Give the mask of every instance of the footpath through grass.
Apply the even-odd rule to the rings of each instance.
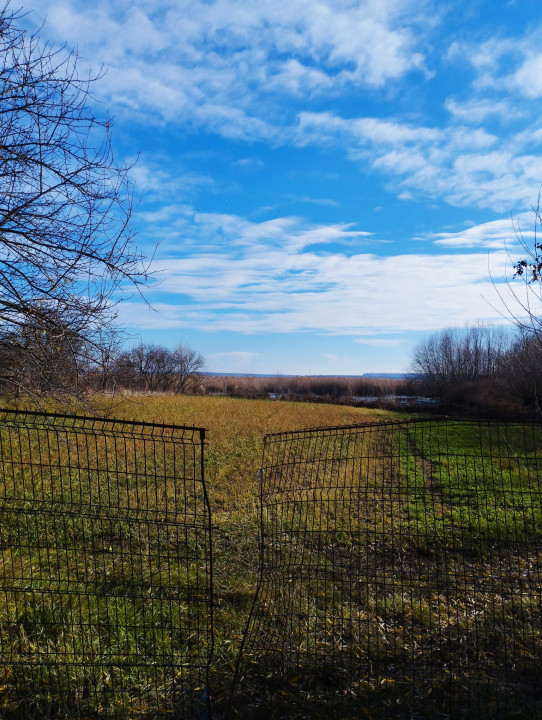
[[[273,439],[264,468],[265,572],[242,668],[239,698],[248,706],[256,696],[252,718],[359,718],[362,711],[370,718],[536,718],[542,714],[542,429],[538,425],[431,421],[325,432],[295,433]]]

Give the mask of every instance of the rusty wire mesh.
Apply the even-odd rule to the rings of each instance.
[[[208,701],[207,679],[212,645],[212,598],[210,514],[203,474],[203,429],[75,417],[0,411],[0,716],[2,720],[32,718],[186,718],[204,714]]]
[[[411,421],[345,428],[319,429],[266,436],[261,482],[261,578],[238,668],[232,715],[250,718],[363,717],[376,718],[542,718],[542,496],[541,492],[542,432],[540,425],[443,421]]]

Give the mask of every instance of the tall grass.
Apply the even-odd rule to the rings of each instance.
[[[175,464],[180,458],[151,438],[114,440],[66,433],[58,436],[23,428],[22,433],[3,431],[0,455],[4,464],[3,509],[0,531],[2,591],[0,597],[0,714],[1,720],[68,719],[79,717],[158,718],[187,705],[189,692],[203,692],[200,672],[211,640],[205,637],[205,607],[190,600],[204,560],[203,549],[175,521],[198,508],[190,492],[178,495]],[[265,433],[296,426],[357,422],[371,414],[345,408],[204,397],[131,396],[120,403],[97,399],[113,417],[207,427],[206,478],[213,510],[215,563],[215,704],[224,705],[233,673],[233,665],[257,579],[257,475]],[[190,473],[194,459],[184,455],[180,470]]]
[[[194,688],[204,682],[207,650],[211,642],[207,608],[209,593],[205,544],[209,542],[207,508],[198,475],[198,432],[178,431],[156,436],[135,426],[67,420],[64,426],[49,419],[26,417],[26,424],[3,415],[0,439],[1,480],[0,569],[0,716],[4,719],[94,717],[165,717],[168,711],[182,714],[192,703]]]
[[[263,468],[264,574],[241,669],[242,703],[253,707],[253,717],[359,717],[361,709],[374,718],[534,718],[541,710],[542,621],[536,610],[542,600],[539,578],[542,567],[542,511],[540,473],[542,431],[539,426],[430,422],[358,429],[293,433],[270,439]]]
[[[394,416],[386,411],[337,405],[252,400],[224,397],[150,396],[128,398],[114,409],[115,416],[140,420],[158,420],[165,423],[182,423],[206,427],[206,478],[213,515],[214,572],[216,606],[215,611],[215,656],[213,684],[216,704],[220,707],[226,703],[244,626],[253,600],[258,579],[259,559],[258,551],[259,489],[258,471],[261,466],[264,434],[304,427],[344,425],[390,419]]]

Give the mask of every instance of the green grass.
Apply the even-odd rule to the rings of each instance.
[[[0,648],[3,661],[0,671],[0,717],[4,720],[14,718],[129,717],[156,718],[163,709],[178,710],[202,693],[207,652],[214,639],[217,674],[213,677],[218,705],[227,694],[239,643],[255,588],[257,564],[257,475],[265,431],[297,426],[359,421],[365,415],[354,409],[225,399],[147,397],[128,400],[111,411],[114,417],[207,427],[205,470],[214,519],[215,638],[207,632],[208,609],[194,594],[194,586],[205,601],[205,522],[201,492],[188,490],[174,477],[180,471],[190,477],[198,460],[188,451],[141,438],[97,439],[85,433],[50,434],[43,430],[3,431],[0,440],[0,457],[3,463],[2,520],[0,527]],[[201,531],[177,529],[188,510],[202,526]],[[84,468],[88,452],[92,462]]]
[[[540,575],[542,523],[538,461],[542,447],[542,431],[536,430],[526,439],[519,429],[489,426],[480,433],[466,425],[436,426],[422,437],[412,426],[367,436],[334,434],[296,446],[292,464],[271,471],[266,480],[283,484],[271,489],[264,517],[268,528],[281,531],[265,562],[276,571],[260,598],[254,631],[249,640],[239,688],[238,716],[269,718],[349,717],[374,716],[386,709],[392,717],[425,717],[437,707],[437,717],[464,717],[468,692],[476,695],[480,717],[534,717],[542,708],[534,693],[542,660]],[[84,440],[67,439],[50,450],[61,466],[44,475],[35,437],[16,445],[2,437],[2,456],[16,458],[20,465],[6,473],[3,501],[10,510],[0,524],[0,577],[6,590],[0,594],[0,650],[5,661],[0,670],[0,719],[94,717],[157,718],[162,707],[176,708],[202,688],[202,667],[211,641],[215,644],[211,683],[217,716],[226,706],[237,655],[258,580],[259,475],[265,434],[304,427],[331,426],[393,419],[390,413],[337,406],[223,398],[154,396],[128,398],[109,411],[113,417],[206,427],[205,474],[213,516],[215,636],[195,646],[196,628],[205,626],[206,609],[189,595],[205,560],[204,534],[177,534],[175,515],[202,499],[177,493],[172,455],[159,449],[145,461],[143,451],[154,447],[136,439],[134,448],[96,446],[96,464],[83,473],[65,458],[82,453]],[[161,490],[146,495],[155,469],[167,479]],[[172,673],[154,661],[177,664]],[[517,705],[518,686],[525,702]]]
[[[276,448],[264,477],[268,490],[264,515],[268,548],[265,560],[266,577],[248,645],[244,703],[254,694],[254,676],[259,678],[258,694],[264,699],[254,709],[254,717],[358,717],[362,707],[369,717],[495,717],[532,717],[541,711],[540,696],[542,650],[541,593],[540,582],[542,538],[541,489],[537,462],[542,436],[538,428],[525,441],[525,427],[450,425],[401,426],[386,431],[293,438],[282,454]],[[296,458],[296,468],[281,460]],[[279,677],[283,686],[272,687]]]
[[[415,429],[408,432],[402,445],[413,452],[403,461],[406,485],[410,490],[420,489],[415,493],[416,501],[408,506],[410,524],[431,526],[429,534],[433,542],[446,545],[447,537],[452,537],[456,546],[462,537],[472,550],[511,540],[515,543],[539,540],[542,535],[542,514],[540,468],[542,448],[542,427],[529,427],[527,433],[525,426],[487,423],[480,427],[466,423],[436,424],[424,431],[423,442]],[[426,516],[428,506],[434,510],[432,519]]]

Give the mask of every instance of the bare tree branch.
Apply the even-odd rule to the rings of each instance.
[[[19,14],[11,10],[8,2],[0,12],[0,355],[3,365],[0,374],[4,380],[17,377],[17,387],[23,390],[37,373],[47,377],[46,386],[77,384],[71,371],[62,379],[66,364],[36,370],[41,363],[50,361],[42,343],[36,343],[36,333],[47,333],[73,359],[76,371],[84,356],[92,357],[89,347],[99,347],[104,329],[110,327],[119,297],[127,286],[138,290],[148,282],[148,266],[133,244],[133,231],[130,224],[134,191],[129,181],[130,166],[115,164],[111,145],[110,118],[97,119],[89,107],[92,86],[101,76],[83,78],[78,74],[78,54],[54,48],[18,27]],[[17,366],[9,367],[17,355]]]

